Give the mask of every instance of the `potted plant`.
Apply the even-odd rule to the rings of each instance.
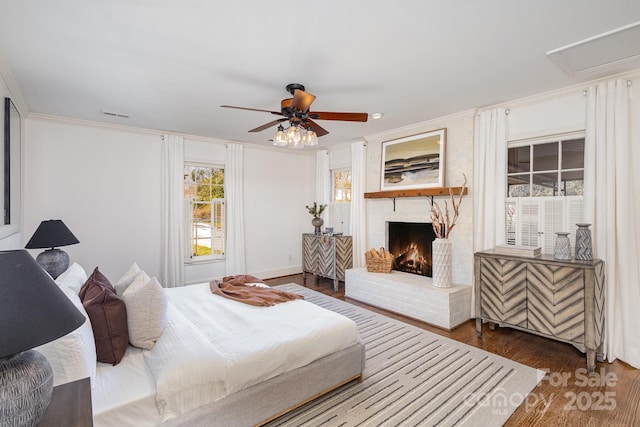
[[[312,225],[315,227],[314,232],[317,236],[321,234],[321,227],[325,221],[320,217],[327,205],[325,204],[318,204],[317,202],[313,202],[312,206],[306,205],[305,207],[308,211],[313,217],[312,221]]]
[[[463,174],[464,181],[456,202],[452,188],[449,189],[453,216],[450,215],[449,208],[446,199],[444,203],[444,210],[441,209],[437,202],[432,199],[431,210],[431,216],[433,229],[436,237],[432,244],[432,253],[433,285],[437,287],[450,287],[452,274],[451,268],[452,246],[451,242],[448,238],[455,225],[458,218],[461,202],[466,189],[467,181],[466,175]]]

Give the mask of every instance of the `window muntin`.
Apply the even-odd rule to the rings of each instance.
[[[216,166],[185,163],[184,169],[184,187],[186,238],[187,242],[185,252],[187,259],[223,258],[225,251],[225,210],[224,187],[224,168]]]

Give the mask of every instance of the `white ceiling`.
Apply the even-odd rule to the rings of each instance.
[[[246,132],[278,117],[266,113],[219,108],[224,104],[279,111],[279,101],[290,96],[283,88],[289,83],[302,83],[316,98],[312,111],[383,112],[384,118],[363,123],[317,121],[331,133],[319,139],[321,146],[334,145],[465,110],[493,105],[612,74],[618,70],[599,70],[600,75],[570,76],[546,56],[546,52],[640,21],[640,0],[548,0],[526,1],[502,0],[424,0],[388,1],[362,0],[297,1],[131,0],[0,0],[0,45],[30,111],[47,114],[268,145],[275,128],[258,133]],[[129,119],[106,116],[102,111],[131,115]]]

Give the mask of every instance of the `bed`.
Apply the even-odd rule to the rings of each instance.
[[[135,425],[140,426],[168,425],[247,426],[263,424],[341,385],[361,378],[364,367],[364,347],[360,342],[356,325],[352,320],[303,300],[296,300],[268,307],[257,307],[213,295],[207,283],[162,290],[167,299],[166,320],[162,334],[149,351],[129,345],[121,361],[116,366],[93,361],[93,368],[89,362],[92,354],[72,355],[87,347],[87,324],[72,333],[83,336],[76,352],[68,336],[39,348],[52,362],[55,385],[87,376],[91,377],[94,424],[99,427]],[[83,276],[76,265],[76,272],[56,281],[75,304],[83,307],[75,292]],[[64,354],[57,354],[51,348],[64,345]],[[79,370],[80,358],[88,366]],[[74,363],[74,368],[59,365]]]

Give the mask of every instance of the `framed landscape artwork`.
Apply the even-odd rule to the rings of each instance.
[[[446,134],[446,128],[383,142],[382,151],[381,191],[444,187],[444,177]]]

